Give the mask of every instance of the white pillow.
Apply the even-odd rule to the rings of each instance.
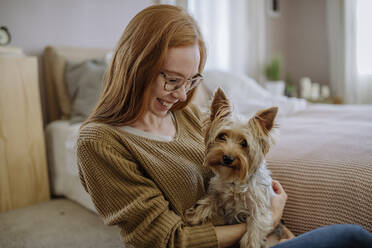
[[[203,83],[210,92],[215,92],[218,86],[222,88],[233,105],[235,110],[244,115],[251,115],[259,110],[274,106],[279,106],[279,115],[289,115],[305,109],[307,104],[304,99],[290,98],[283,96],[274,96],[260,85],[253,79],[245,75],[228,72],[213,70],[209,70],[204,73],[205,78]]]

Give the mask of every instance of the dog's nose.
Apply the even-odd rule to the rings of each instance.
[[[223,160],[224,164],[230,165],[234,160],[234,157],[227,155],[223,155]]]

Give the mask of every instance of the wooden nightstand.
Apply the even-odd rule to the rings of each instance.
[[[39,88],[37,61],[36,57],[19,56],[0,56],[0,212],[6,211],[27,206],[38,202],[45,201],[50,199],[45,147]]]

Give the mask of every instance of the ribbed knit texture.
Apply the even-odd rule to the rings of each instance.
[[[213,225],[208,224],[192,227],[185,225],[182,219],[184,210],[192,206],[205,194],[208,181],[212,175],[210,170],[202,166],[204,154],[203,137],[201,131],[200,114],[195,107],[191,106],[174,113],[177,126],[177,133],[173,141],[169,142],[157,141],[134,135],[105,124],[91,123],[81,128],[77,146],[78,162],[81,181],[103,219],[106,224],[120,226],[123,243],[137,247],[217,247],[218,243]]]
[[[372,107],[357,105],[346,105],[342,106],[330,105],[316,105],[308,107],[306,111],[301,112],[287,118],[282,118],[279,123],[279,130],[280,134],[276,139],[276,145],[272,147],[267,157],[268,166],[271,170],[273,178],[279,180],[288,195],[288,199],[284,211],[283,216],[286,226],[297,235],[325,225],[345,223],[361,225],[372,233]]]
[[[288,199],[283,216],[286,225],[294,234],[298,235],[322,226],[333,224],[357,224],[362,226],[371,232],[372,228],[371,216],[372,204],[371,182],[372,168],[368,165],[355,164],[338,162],[309,160],[296,161],[289,161],[269,160],[268,164],[273,173],[273,177],[280,181],[288,194]]]

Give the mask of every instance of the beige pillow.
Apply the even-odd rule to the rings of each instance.
[[[73,62],[67,61],[65,68],[65,81],[72,104],[71,107],[70,122],[73,123],[81,122],[85,121],[95,106],[98,101],[101,92],[103,88],[103,80],[105,71],[107,67],[106,61],[103,59],[89,59],[82,62]]]
[[[44,56],[44,66],[47,92],[48,114],[48,122],[57,119],[69,119],[72,109],[72,104],[64,80],[64,76],[66,61],[82,62],[87,59],[96,58],[105,58],[108,53],[112,51],[111,49],[99,48],[69,47],[59,47],[49,46],[45,49]]]

